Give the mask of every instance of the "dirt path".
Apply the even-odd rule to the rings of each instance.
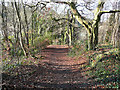
[[[64,45],[50,45],[44,50],[42,50],[42,54],[44,57],[44,59],[40,60],[38,66],[32,65],[22,66],[19,68],[19,72],[20,70],[22,74],[17,75],[12,77],[14,79],[10,80],[9,79],[9,84],[16,85],[16,87],[18,86],[22,87],[37,88],[75,88],[86,87],[90,86],[90,83],[88,83],[87,78],[84,74],[83,71],[81,74],[81,70],[80,66],[87,61],[86,60],[86,59],[81,57],[80,59],[76,60],[75,58],[69,57],[67,55],[68,51],[68,47]],[[31,74],[28,75],[27,72],[29,72],[32,71]],[[24,72],[23,70],[24,67]]]
[[[76,58],[68,57],[67,55],[68,51],[68,47],[64,45],[52,45],[48,46],[44,51],[43,49],[42,55],[46,57],[42,60],[42,64],[43,62],[45,67],[46,66],[46,64],[49,69],[48,70],[47,69],[48,73],[45,73],[43,77],[41,78],[41,82],[45,84],[42,84],[43,86],[48,87],[56,87],[60,88],[77,87],[85,87],[89,86],[89,84],[87,80],[87,77],[84,76],[84,74],[81,74],[80,65],[81,65],[86,62],[86,59],[82,58],[79,60],[74,59]]]

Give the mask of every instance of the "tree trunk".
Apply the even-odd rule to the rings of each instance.
[[[98,25],[95,25],[95,27],[93,27],[93,50],[94,50],[98,43]]]
[[[89,33],[88,34],[88,50],[94,50],[96,46],[98,43],[98,26],[94,27],[90,30],[93,32]]]
[[[68,46],[72,45],[71,44],[71,24],[70,26],[69,22],[67,22],[67,28],[68,38],[67,42],[68,40]],[[67,17],[70,21],[70,13],[68,9],[67,13]]]
[[[118,35],[119,29],[119,13],[117,13],[116,16],[116,22],[113,30],[112,37],[112,41],[113,47],[119,47],[118,43],[119,45],[119,39]]]
[[[93,35],[90,33],[88,33],[88,50],[92,50],[93,49],[92,45],[93,47],[92,39],[93,41]]]
[[[6,40],[7,47],[7,51],[9,55],[10,53],[11,48],[9,43],[11,43],[13,45],[12,41],[8,38],[7,24],[7,20],[8,14],[7,16],[8,11],[7,13],[7,8],[6,8],[4,0],[2,2],[2,14],[1,12],[2,18],[2,28],[3,32],[2,30],[4,38],[5,42]]]
[[[79,23],[83,26],[84,26],[88,33],[88,50],[92,50],[95,49],[95,48],[98,43],[98,24],[100,20],[101,13],[99,14],[100,13],[96,14],[95,18],[94,16],[94,20],[93,20],[91,24],[91,22],[86,20],[85,18],[80,15],[76,8],[74,3],[71,3],[70,6],[71,6],[71,10],[73,14]],[[96,11],[99,12],[99,10]],[[98,7],[97,9],[99,9]]]
[[[17,38],[16,31],[15,26],[16,28],[15,19],[15,11],[14,4],[15,3],[11,2],[13,10],[12,16],[13,15],[12,19],[14,30],[14,35],[15,41],[13,42],[14,52],[14,58],[17,54],[16,53],[16,48]]]
[[[25,56],[28,56],[28,53],[27,53],[23,43],[22,36],[22,23],[20,14],[19,7],[15,1],[15,6],[17,14],[19,21],[19,27],[20,31],[19,34],[20,44]]]
[[[29,36],[28,32],[29,32],[28,20],[27,19],[26,8],[27,7],[23,6],[24,11],[25,21],[27,29],[26,37],[27,41],[27,46],[29,49]]]
[[[34,17],[33,18],[34,14],[32,10],[31,13],[32,11],[32,23],[31,27],[32,25],[31,36],[31,43],[33,47],[33,40],[34,36],[33,38],[34,33],[33,35],[34,29],[34,19],[33,21]]]

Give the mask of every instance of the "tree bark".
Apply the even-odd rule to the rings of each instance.
[[[102,11],[103,7],[105,2],[101,0],[98,0],[98,4],[96,9],[95,9],[93,13],[94,13],[94,19],[92,20],[91,21],[82,16],[78,11],[75,3],[73,2],[63,2],[57,1],[59,2],[56,1],[55,3],[61,3],[68,4],[69,5],[74,16],[79,23],[83,26],[84,26],[85,30],[86,29],[88,33],[88,50],[95,49],[96,45],[97,47],[98,41],[98,24],[100,21],[100,17],[101,19],[102,14],[107,13],[113,13],[120,12],[120,10],[114,10],[106,11]],[[68,19],[63,18],[64,20],[68,20],[69,21]],[[55,18],[56,21],[62,20],[60,19],[56,20]]]
[[[93,49],[91,50],[95,49],[96,45],[97,47],[98,41],[98,24],[100,21],[100,17],[101,19],[102,14],[107,13],[113,13],[120,12],[120,10],[118,10],[110,11],[112,10],[108,11],[101,11],[105,2],[103,2],[100,0],[99,0],[98,5],[94,12],[94,19],[91,21],[88,20],[82,16],[80,14],[76,8],[76,6],[74,2],[68,3],[70,7],[73,14],[77,20],[81,25],[85,27],[88,33],[88,50],[90,50]]]
[[[27,53],[23,43],[22,36],[22,23],[20,14],[19,7],[15,1],[15,6],[17,14],[19,21],[19,30],[20,28],[19,34],[20,44],[25,56],[28,56],[28,53]]]
[[[28,20],[27,19],[26,8],[27,7],[23,6],[24,11],[25,21],[27,29],[26,37],[27,41],[27,46],[29,49],[29,36],[28,32],[29,32]]]
[[[4,38],[4,39],[6,42],[7,46],[7,50],[10,55],[11,46],[10,48],[10,42],[13,46],[13,44],[12,40],[8,38],[7,24],[8,14],[7,16],[8,11],[7,13],[7,8],[6,8],[4,0],[2,2],[2,14],[1,12],[2,20],[2,28],[3,32],[2,30]]]
[[[120,27],[119,23],[120,25],[119,18],[119,13],[116,14],[116,20],[115,18],[116,22],[113,30],[112,37],[112,41],[113,47],[119,47],[119,38],[120,38],[118,34],[119,34],[119,25]]]

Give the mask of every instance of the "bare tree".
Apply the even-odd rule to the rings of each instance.
[[[26,12],[26,7],[27,6],[23,5],[24,12],[24,16],[27,29],[27,34],[25,31],[26,35],[27,42],[27,46],[29,49],[29,33],[28,35],[29,31],[28,20]]]
[[[93,13],[94,13],[94,17],[91,21],[87,19],[83,16],[81,15],[77,9],[77,3],[73,2],[61,2],[63,1],[59,2],[60,1],[54,3],[60,3],[69,5],[74,16],[81,25],[85,27],[88,33],[88,48],[89,50],[94,49],[95,49],[95,48],[98,43],[98,25],[100,21],[101,16],[105,13],[113,13],[120,12],[120,10],[114,10],[106,11],[102,11],[102,10],[104,6],[105,2],[101,1],[103,0],[98,0],[98,4],[96,8]]]
[[[28,55],[24,46],[22,36],[22,24],[20,12],[19,3],[17,6],[17,2],[15,2],[15,6],[17,14],[19,21],[19,34],[20,44],[25,56],[27,56]]]

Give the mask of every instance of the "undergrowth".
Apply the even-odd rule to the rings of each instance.
[[[14,69],[22,65],[31,65],[38,64],[39,60],[38,59],[34,59],[33,57],[26,58],[22,57],[24,58],[21,57],[19,58],[11,58],[13,59],[7,58],[3,59],[2,61],[3,67],[2,65],[3,72],[10,72],[12,68],[13,69]],[[39,59],[40,59],[40,58],[39,57]]]
[[[110,47],[112,46],[107,45],[109,46],[100,46],[98,51],[91,54],[90,57],[91,57],[92,57],[92,62],[92,63],[91,62],[91,59],[90,61],[89,65],[86,66],[86,68],[93,68],[87,71],[86,72],[87,74],[85,75],[89,76],[88,80],[93,80],[94,83],[92,84],[97,85],[103,85],[105,89],[106,88],[119,88],[120,80],[120,59],[119,55],[120,53],[116,54],[116,52],[112,52],[108,53],[108,55],[104,53],[109,52],[107,49],[109,49],[111,52],[113,48]],[[98,59],[100,59],[101,60],[97,60],[98,61],[95,67],[94,68],[90,66],[92,66],[91,64],[94,63],[96,62],[96,58],[99,55],[101,54],[102,57]],[[102,54],[101,52],[100,50],[102,50]],[[91,58],[89,58],[90,60]],[[105,51],[106,50],[108,51]]]
[[[87,46],[87,42],[85,41],[80,41],[82,42],[73,44],[73,47],[69,49],[68,56],[73,57],[77,56],[77,57],[81,55],[87,51],[88,51],[87,48],[88,50]]]

